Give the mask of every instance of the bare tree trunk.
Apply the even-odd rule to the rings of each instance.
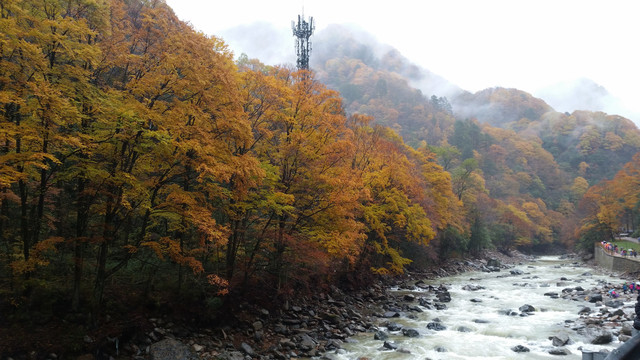
[[[82,179],[78,179],[77,193],[76,216],[76,238],[74,242],[74,281],[73,286],[72,309],[74,311],[78,311],[81,297],[81,286],[83,273],[84,253],[84,238],[86,237],[86,233],[88,221],[88,212],[87,199],[84,193],[86,180]]]

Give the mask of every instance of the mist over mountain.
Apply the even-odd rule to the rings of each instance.
[[[612,101],[613,97],[604,87],[589,79],[583,78],[560,82],[535,91],[535,95],[543,99],[558,111],[563,112],[569,112],[578,109],[597,111],[605,111],[605,104]]]
[[[414,87],[427,96],[435,95],[439,97],[445,97],[455,102],[456,97],[461,96],[466,99],[473,98],[474,94],[461,88],[455,84],[408,59],[391,45],[381,43],[376,37],[354,24],[333,24],[315,33],[310,39],[312,43],[311,69],[323,68],[327,60],[343,58],[360,59],[364,64],[400,75]],[[602,86],[590,79],[580,78],[573,80],[563,81],[526,93],[541,99],[556,111],[571,113],[576,110],[601,111],[626,117],[638,124],[640,120],[640,113],[634,111]],[[243,52],[251,58],[256,58],[266,64],[276,65],[283,64],[296,64],[295,42],[289,28],[277,27],[265,22],[258,22],[253,24],[234,27],[219,34],[238,57]],[[469,116],[468,108],[459,102],[453,106],[458,108],[460,116]],[[495,90],[486,89],[478,92],[477,97],[483,98],[482,93]],[[487,109],[480,109],[481,118]],[[444,51],[442,48],[433,51]]]
[[[493,126],[504,127],[509,123],[516,122],[523,118],[533,120],[538,119],[546,113],[555,110],[541,99],[537,98],[526,92],[516,89],[498,88],[484,89],[473,94],[466,92],[457,96],[452,99],[453,109],[456,116],[463,118],[476,118]]]
[[[313,42],[313,51],[311,59],[311,68],[317,67],[322,68],[329,59],[349,58],[361,60],[365,64],[374,68],[398,74],[408,80],[412,87],[420,90],[424,94],[451,97],[461,94],[465,91],[443,77],[419,66],[409,60],[396,49],[389,45],[380,43],[374,36],[353,25],[331,25],[314,36]]]
[[[531,143],[519,147],[541,147],[551,159],[545,169],[557,168],[567,175],[558,175],[556,170],[544,171],[548,179],[543,181],[548,190],[558,190],[568,185],[558,185],[578,176],[584,177],[591,185],[611,177],[640,149],[640,132],[632,121],[621,116],[596,110],[604,108],[612,98],[604,88],[591,81],[583,81],[566,88],[574,92],[558,90],[554,99],[565,93],[567,106],[557,101],[560,111],[544,100],[520,89],[499,87],[488,88],[474,93],[463,90],[437,75],[414,64],[390,46],[382,45],[367,33],[335,25],[315,37],[312,67],[318,80],[341,93],[347,114],[358,113],[372,116],[378,124],[392,128],[401,135],[406,143],[416,147],[425,142],[432,146],[445,146],[453,144],[459,148],[465,158],[471,157],[474,151],[491,159],[500,148],[490,149],[492,143],[506,150],[511,145],[501,144],[498,139],[514,136],[514,141],[522,144]],[[475,122],[482,126],[477,129],[477,140],[454,140],[461,129],[460,122]],[[503,183],[488,177],[487,188],[492,188],[494,195],[500,193]],[[544,177],[535,170],[531,170],[531,176]],[[504,176],[499,170],[493,177],[499,179]],[[509,135],[491,127],[514,132]],[[572,103],[568,103],[571,96],[578,98]],[[488,174],[497,170],[487,167]]]
[[[562,112],[571,112],[575,110],[581,110],[602,111],[611,114],[616,114],[624,116],[637,123],[640,122],[640,114],[631,110],[618,98],[613,95],[604,87],[590,79],[584,78],[562,81],[534,91],[534,95],[543,99],[556,110]]]

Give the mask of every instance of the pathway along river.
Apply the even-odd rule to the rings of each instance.
[[[591,307],[594,314],[599,313],[599,308],[579,297],[579,301],[553,297],[543,294],[556,293],[562,296],[562,289],[581,287],[589,293],[594,288],[603,289],[603,283],[621,284],[620,280],[614,277],[600,274],[592,269],[573,264],[568,260],[562,260],[557,257],[542,257],[531,263],[514,267],[510,270],[521,270],[523,274],[515,275],[504,269],[500,272],[474,272],[436,279],[424,283],[437,287],[444,283],[451,296],[451,302],[446,303],[447,309],[439,310],[419,306],[423,312],[402,312],[399,318],[381,319],[379,328],[389,334],[388,342],[397,346],[397,350],[383,350],[383,341],[374,339],[374,333],[364,333],[354,336],[339,353],[330,355],[332,359],[349,360],[362,358],[377,359],[448,359],[582,359],[581,348],[593,351],[616,348],[620,344],[616,338],[609,345],[592,345],[586,337],[581,335],[573,329],[584,325],[577,313],[586,306]],[[548,354],[553,347],[550,337],[564,334],[569,336],[570,344],[564,346],[572,354],[561,356]],[[423,297],[436,303],[435,292],[417,288],[413,290],[392,289],[393,292],[416,295],[412,305],[418,306],[418,299]],[[405,329],[416,329],[419,337],[404,337],[402,331],[390,331],[383,325],[389,321],[400,325]],[[628,296],[622,308],[627,314],[632,314],[635,297]],[[519,308],[526,304],[533,306],[536,310],[528,316],[521,316]],[[427,329],[427,324],[438,322],[447,329],[439,331]],[[519,345],[529,348],[529,352],[515,352],[511,349]],[[475,286],[482,288],[474,291],[464,289]],[[514,311],[517,315],[507,315],[506,311]]]

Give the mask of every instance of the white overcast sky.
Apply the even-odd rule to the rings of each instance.
[[[413,0],[378,1],[346,0],[166,0],[180,18],[206,34],[220,36],[228,42],[236,56],[245,51],[240,43],[232,42],[232,37],[255,23],[270,23],[286,39],[261,39],[260,44],[267,48],[272,44],[285,42],[291,45],[291,51],[285,54],[280,50],[268,59],[276,63],[295,62],[291,23],[304,8],[305,16],[314,16],[317,32],[331,24],[354,24],[373,35],[379,41],[396,48],[411,61],[472,92],[496,86],[517,88],[534,94],[538,90],[560,82],[583,78],[588,78],[605,87],[611,94],[619,99],[618,112],[640,124],[640,0]],[[249,33],[243,36],[260,38],[260,34]],[[248,52],[249,57],[261,57]]]

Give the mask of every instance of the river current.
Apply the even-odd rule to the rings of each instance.
[[[578,312],[587,305],[596,313],[599,308],[583,299],[576,300],[549,297],[543,294],[556,292],[562,296],[562,289],[580,286],[588,291],[593,288],[602,288],[601,282],[619,284],[621,280],[586,267],[574,265],[557,257],[542,257],[533,262],[513,268],[523,271],[523,275],[512,275],[505,268],[500,272],[469,272],[454,276],[425,281],[436,288],[444,283],[451,295],[451,301],[444,310],[422,308],[424,312],[405,313],[399,318],[381,319],[379,327],[390,334],[388,342],[395,344],[399,350],[383,350],[383,341],[374,339],[373,333],[364,333],[354,336],[334,358],[344,360],[352,360],[362,358],[377,359],[430,359],[434,360],[479,359],[572,359],[582,359],[581,347],[589,351],[612,350],[620,345],[616,338],[610,345],[593,345],[572,329],[580,325]],[[572,353],[564,356],[550,355],[549,350],[554,348],[550,336],[566,334],[572,341],[564,347]],[[392,321],[405,327],[419,330],[419,337],[404,337],[401,331],[389,332],[383,325],[385,321]],[[434,293],[417,288],[413,290],[392,289],[392,292],[415,295],[416,299],[422,297],[434,300]],[[527,303],[537,310],[529,316],[510,316],[505,314],[509,309],[520,314],[519,308]],[[441,331],[427,330],[427,324],[438,320],[446,329]],[[626,313],[633,313],[634,297],[626,299],[623,309]],[[514,352],[512,348],[519,345],[529,348],[529,352]],[[464,290],[465,285],[483,287],[476,291]]]

